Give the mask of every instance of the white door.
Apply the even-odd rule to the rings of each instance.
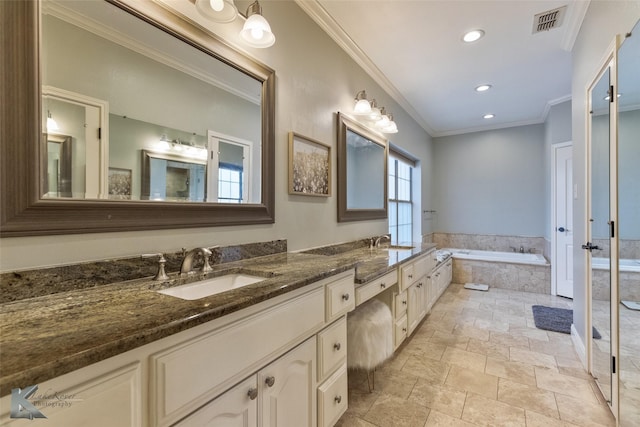
[[[564,297],[573,298],[573,227],[572,220],[573,214],[572,152],[572,145],[566,145],[555,148],[555,222],[555,259],[553,263],[555,272],[556,294]]]

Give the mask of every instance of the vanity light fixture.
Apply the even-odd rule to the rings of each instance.
[[[491,119],[495,117],[495,115],[490,113],[488,114],[486,114],[482,117],[485,119]]]
[[[610,97],[610,96],[608,93],[603,99],[603,100],[608,101],[609,101]],[[620,98],[622,94],[623,93],[618,93],[616,96],[616,98]]]
[[[49,110],[47,112],[47,122],[46,124],[47,132],[55,131],[59,131],[59,127],[56,121],[53,119],[51,114]]]
[[[397,125],[393,119],[393,115],[389,113],[387,116],[389,121],[388,125],[382,128],[381,130],[383,133],[387,133],[389,134],[393,133],[397,133],[398,131]]]
[[[365,90],[361,90],[356,94],[355,99],[355,104],[353,112],[356,115],[367,115],[371,113],[372,109],[371,103],[367,100],[367,96]]]
[[[470,43],[478,40],[483,37],[486,33],[482,30],[478,29],[474,30],[469,31],[463,35],[462,40],[467,43]]]
[[[370,104],[371,111],[370,112],[368,118],[373,121],[377,121],[377,120],[381,119],[381,113],[380,108],[377,107],[377,103],[375,99],[373,99]]]
[[[262,15],[262,8],[257,0],[247,8],[246,15],[247,19],[240,33],[241,38],[250,46],[257,48],[264,48],[272,46],[275,41],[275,37],[271,30],[270,26],[266,19]]]
[[[489,90],[490,88],[491,90],[492,85],[486,84],[482,84],[484,85],[480,85],[475,88],[475,91],[480,92],[484,92]]]
[[[229,23],[236,19],[238,12],[233,0],[195,0],[195,5],[197,10],[203,17],[214,22],[223,23]]]
[[[375,127],[379,130],[383,129],[389,126],[391,122],[385,108],[383,106],[380,111],[381,111],[381,118],[375,123]]]

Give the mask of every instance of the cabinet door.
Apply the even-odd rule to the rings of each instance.
[[[261,409],[260,418],[262,427],[316,427],[317,423],[316,410],[316,398],[317,394],[315,377],[316,369],[316,339],[313,337],[278,359],[258,373],[258,381],[260,392],[260,401]]]
[[[192,415],[175,425],[175,427],[257,427],[258,414],[257,400],[258,392],[256,375],[254,375],[223,394]]]
[[[419,321],[420,303],[420,291],[416,283],[407,289],[408,294],[407,295],[408,303],[407,312],[408,330],[407,335],[410,335],[417,325]]]

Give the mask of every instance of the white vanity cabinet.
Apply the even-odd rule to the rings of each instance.
[[[408,336],[412,333],[427,313],[427,300],[426,295],[427,285],[426,287],[427,280],[425,275],[423,275],[413,284],[407,289],[408,294],[407,295],[408,305],[407,310]]]
[[[431,308],[446,289],[451,282],[452,278],[452,258],[448,258],[435,268],[428,277],[428,311]]]
[[[67,406],[36,405],[47,418],[47,426],[73,427],[78,426],[131,427],[207,426],[216,427],[317,427],[320,418],[322,427],[332,426],[346,409],[347,401],[346,376],[346,313],[355,306],[354,270],[349,270],[164,338],[39,384],[38,394],[55,393],[66,397]],[[24,424],[24,419],[10,419],[11,395],[0,398],[0,425],[17,426]],[[318,414],[319,403],[324,411]]]
[[[406,323],[404,319],[404,312],[396,300],[395,313],[395,319],[396,323],[395,332],[395,343],[397,348],[406,337],[412,333],[420,322],[428,312],[428,291],[427,276],[432,270],[436,264],[435,250],[432,250],[411,261],[400,265],[399,270],[399,276],[400,278],[398,298],[402,301],[406,301]],[[404,291],[407,297],[402,297]]]

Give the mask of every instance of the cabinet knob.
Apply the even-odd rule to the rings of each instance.
[[[405,300],[403,300],[402,303],[403,305],[407,305],[407,301]]]
[[[418,283],[417,287],[420,288],[423,286],[422,282]]]
[[[382,289],[386,288],[386,284],[385,283],[381,283],[381,285],[380,285]]]
[[[341,349],[341,345],[339,342],[334,344],[334,348],[337,352],[338,351]]]
[[[413,279],[413,275],[411,274],[409,274],[408,277],[409,279]]]
[[[336,399],[334,399],[337,404],[340,404],[342,399],[343,398],[339,395],[334,398]]]
[[[403,327],[402,330],[403,332],[407,332],[407,328],[405,327]]]
[[[344,301],[348,301],[350,297],[351,296],[347,293],[345,294],[344,295],[343,293],[342,298]]]
[[[247,394],[251,401],[256,399],[258,395],[258,391],[257,388],[250,388]]]
[[[270,376],[265,379],[265,382],[268,387],[272,387],[275,383],[275,377],[271,376]]]

